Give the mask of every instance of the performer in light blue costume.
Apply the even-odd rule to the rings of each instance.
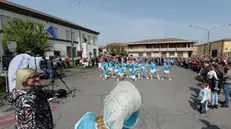
[[[103,115],[97,116],[94,113],[90,112],[86,113],[77,123],[75,126],[75,129],[130,129],[134,127],[137,123],[141,107],[141,96],[139,92],[134,85],[130,82],[126,81],[122,81],[122,82],[117,83],[116,87],[107,95],[105,100],[104,103],[104,108]]]
[[[118,71],[118,76],[117,81],[125,80],[124,79],[124,68],[121,66],[119,66]]]
[[[162,77],[162,81],[164,79],[165,75],[167,75],[169,80],[172,81],[170,74],[170,70],[172,69],[171,66],[165,63],[163,67],[162,67],[164,70],[164,76]]]
[[[145,74],[146,71],[147,73],[146,66],[148,66],[144,64],[140,66],[141,75],[141,79],[146,78],[144,74]]]
[[[154,73],[158,80],[160,79],[160,78],[157,72],[157,67],[155,63],[151,62],[150,66],[151,68],[150,72],[151,78],[152,79],[153,79],[153,75]]]
[[[136,81],[137,80],[136,75],[136,71],[137,73],[138,69],[135,69],[134,67],[131,69],[127,70],[127,73],[128,71],[131,75],[130,74],[130,79],[133,79],[131,80]]]

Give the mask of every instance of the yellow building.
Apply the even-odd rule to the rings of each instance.
[[[128,48],[127,50],[130,56],[131,55],[138,57],[136,56],[153,57],[189,57],[193,54],[194,48],[193,49],[193,44],[197,42],[193,41],[187,40],[184,39],[172,38],[165,38],[163,39],[155,39],[145,40],[133,42],[128,43]]]
[[[211,42],[210,41],[210,46],[208,43],[204,43],[204,44],[197,45],[198,47],[198,55],[210,55],[214,57],[225,56],[231,56],[231,38],[227,38],[219,40]]]

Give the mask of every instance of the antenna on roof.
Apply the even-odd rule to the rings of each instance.
[[[167,38],[168,32],[167,34],[167,30],[165,30],[165,34],[164,32],[165,38]]]

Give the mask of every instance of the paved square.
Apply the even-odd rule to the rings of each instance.
[[[138,89],[141,93],[143,101],[142,110],[139,121],[137,125],[134,129],[231,129],[231,109],[224,109],[220,108],[215,110],[210,109],[206,115],[200,115],[195,109],[197,105],[195,103],[195,99],[199,90],[198,82],[195,79],[197,74],[191,71],[181,68],[177,67],[173,67],[172,75],[173,81],[163,80],[140,80],[133,82]],[[75,94],[75,97],[69,97],[66,99],[61,100],[59,104],[54,104],[56,108],[55,108],[53,112],[54,118],[54,122],[56,125],[55,129],[73,129],[76,122],[87,112],[93,112],[97,114],[101,114],[103,109],[102,104],[105,95],[113,89],[116,79],[111,79],[104,81],[99,76],[100,72],[94,68],[80,71],[73,71],[69,73],[67,78],[63,78],[66,82],[68,86],[72,88],[74,87],[78,89]],[[58,79],[57,82],[59,86],[55,88],[66,88]],[[159,75],[164,75],[161,71]],[[9,129],[14,126],[10,126]],[[221,94],[221,99],[223,99]]]

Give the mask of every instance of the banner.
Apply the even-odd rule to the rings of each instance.
[[[32,60],[33,60],[31,56],[27,54],[20,54],[16,56],[15,56],[10,63],[8,70],[8,77],[9,85],[9,89],[10,93],[15,87],[16,89],[16,74],[18,70],[18,69],[22,68],[26,68],[31,66]]]

